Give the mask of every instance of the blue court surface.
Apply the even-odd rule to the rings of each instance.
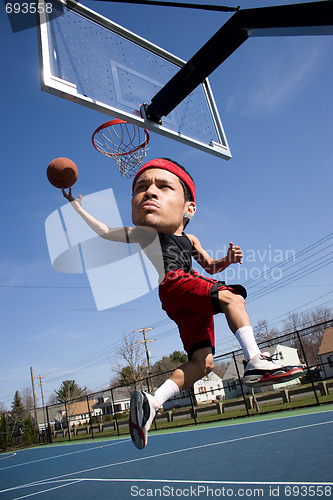
[[[105,440],[84,441],[69,444],[38,447],[0,455],[0,498],[4,500],[34,497],[45,499],[86,499],[177,498],[187,497],[192,498],[244,497],[261,498],[331,498],[333,494],[333,410],[331,405],[321,410],[310,409],[297,415],[289,416],[285,413],[256,420],[249,419],[188,428],[176,431],[158,433],[151,430],[147,447],[139,452],[128,438]]]

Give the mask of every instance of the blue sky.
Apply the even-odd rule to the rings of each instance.
[[[290,311],[302,311],[324,304],[331,305],[333,287],[330,239],[322,240],[332,232],[332,95],[333,77],[332,58],[333,38],[328,36],[251,38],[211,75],[210,81],[221,116],[233,157],[227,162],[153,134],[148,157],[170,156],[187,167],[196,181],[198,193],[198,212],[187,230],[198,236],[205,248],[218,257],[231,240],[241,246],[245,256],[244,263],[229,270],[226,279],[243,283],[292,255],[295,267],[288,271],[285,265],[275,272],[282,285],[289,272],[306,267],[295,281],[288,281],[271,293],[256,297],[255,292],[272,283],[270,270],[262,281],[249,283],[248,308],[253,324],[265,318],[271,326],[280,327]],[[79,168],[79,179],[75,187],[75,194],[87,195],[107,188],[113,189],[124,225],[130,223],[130,181],[121,178],[114,163],[93,150],[90,139],[95,128],[109,118],[104,115],[40,91],[38,51],[36,28],[12,33],[4,8],[1,3],[0,27],[1,55],[1,138],[2,166],[0,276],[1,373],[0,378],[0,402],[9,408],[15,391],[31,387],[29,367],[33,367],[35,376],[43,375],[45,400],[68,377],[94,391],[108,386],[123,336],[141,328],[152,326],[150,349],[153,362],[182,347],[175,326],[161,310],[156,290],[127,304],[97,313],[86,275],[59,274],[52,269],[46,243],[44,226],[46,218],[64,203],[60,191],[52,187],[46,179],[46,167],[53,158],[63,156],[73,159]],[[85,1],[85,5],[182,58],[187,61],[229,18],[230,14]],[[217,353],[227,352],[237,345],[222,316],[216,319]],[[244,8],[275,4],[279,2],[243,0],[229,3]],[[315,243],[303,265],[297,254]]]

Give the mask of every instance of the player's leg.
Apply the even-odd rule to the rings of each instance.
[[[204,347],[206,348],[199,349],[193,352],[190,360],[182,365],[173,372],[170,378],[177,386],[180,391],[192,386],[195,382],[211,372],[214,367],[214,361],[211,347]],[[155,397],[160,400],[161,404],[171,398],[166,399],[158,389],[155,393]]]
[[[270,356],[261,352],[256,342],[250,320],[245,305],[245,299],[240,295],[229,290],[219,290],[218,295],[221,312],[225,314],[229,326],[231,330],[235,335],[244,353],[247,363],[244,372],[243,382],[248,385],[257,386],[270,385],[274,383],[279,383],[291,380],[300,376],[303,370],[300,366],[295,366],[285,365],[274,362]]]
[[[136,447],[140,449],[144,448],[147,444],[148,432],[154,419],[158,410],[162,408],[164,403],[168,400],[177,395],[184,389],[190,387],[193,383],[209,373],[213,368],[214,364],[212,351],[212,347],[207,347],[194,351],[190,360],[182,365],[173,372],[170,378],[165,381],[155,392],[154,396],[142,391],[134,391],[131,397],[130,416],[130,432],[132,440]]]

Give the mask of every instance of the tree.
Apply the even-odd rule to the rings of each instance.
[[[255,335],[255,337],[258,343],[265,342],[267,342],[269,346],[270,345],[269,341],[273,339],[279,335],[279,330],[275,328],[271,329],[268,328],[268,325],[266,320],[261,320],[254,326],[253,330]]]
[[[303,349],[309,366],[314,366],[317,362],[319,349],[320,347],[324,331],[327,326],[326,324],[332,317],[331,310],[326,307],[319,307],[308,313],[294,313],[289,315],[288,319],[284,323],[284,333],[296,333],[288,344],[297,349],[304,363]],[[301,346],[300,343],[296,332],[299,333],[301,341]]]
[[[26,413],[31,412],[34,408],[34,404],[33,400],[32,393],[31,389],[27,388],[25,388],[21,394],[21,397],[22,403]]]
[[[36,435],[34,426],[32,418],[30,414],[24,419],[22,427],[22,441],[23,445],[27,446],[36,443]]]
[[[0,419],[0,449],[4,450],[5,451],[12,446],[12,439],[8,423],[8,416],[4,413],[2,413]]]
[[[296,348],[302,361],[305,362],[302,347],[303,347],[309,366],[316,365],[319,349],[325,328],[327,328],[327,322],[332,319],[332,313],[330,309],[326,307],[319,307],[308,313],[298,313],[294,312],[289,314],[288,319],[284,321],[282,332],[274,328],[269,330],[267,320],[262,320],[257,323],[254,328],[255,337],[258,342],[266,342],[268,346],[276,344],[275,338],[286,334],[291,336],[280,339],[281,344]],[[297,331],[301,339],[301,346],[298,338]],[[261,350],[264,350],[264,347],[260,346]]]
[[[169,373],[173,371],[188,360],[186,352],[175,351],[168,356],[164,356],[154,364],[152,368],[152,372],[154,376],[154,385],[159,385],[166,379],[168,375],[164,375],[158,376],[158,374],[162,374]]]
[[[67,413],[66,418],[68,418],[67,424],[70,425],[71,416],[75,410],[75,405],[73,400],[78,399],[86,395],[86,391],[87,391],[86,387],[82,388],[73,380],[64,380],[61,384],[58,391],[54,391],[56,395],[59,403],[65,403],[65,408],[67,409]],[[60,424],[62,428],[62,421],[60,420]]]
[[[59,402],[57,395],[54,393],[55,394],[50,394],[50,395],[47,400],[47,406],[50,406],[57,405]]]
[[[87,388],[82,388],[73,380],[64,380],[61,384],[58,391],[54,391],[58,399],[58,402],[63,403],[70,401],[74,399],[77,399],[85,395]]]
[[[9,424],[10,431],[12,436],[18,435],[20,432],[25,414],[25,410],[22,401],[21,397],[18,391],[16,391],[14,397],[11,407],[11,412]]]
[[[124,335],[123,340],[123,344],[117,352],[123,359],[126,363],[125,367],[119,363],[112,368],[118,375],[116,380],[117,384],[132,386],[128,388],[129,393],[132,392],[132,387],[137,385],[138,382],[148,376],[148,372],[142,350],[134,337],[128,335]]]
[[[188,361],[187,356],[185,352],[175,351],[168,356],[164,356],[153,365],[153,373],[162,373],[172,371],[182,364]]]

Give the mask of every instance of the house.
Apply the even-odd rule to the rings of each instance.
[[[90,417],[102,415],[102,408],[93,408],[99,402],[96,400],[89,400],[88,403],[85,399],[84,401],[74,402],[70,403],[69,401],[67,404],[67,417],[69,422],[71,426],[83,425],[90,422]],[[56,419],[61,425],[66,421],[66,410],[65,406],[62,406],[59,411]]]
[[[127,389],[117,389],[113,399],[113,401],[111,395],[110,397],[100,396],[94,406],[94,410],[100,409],[103,415],[112,415],[115,413],[124,411],[129,410],[130,406],[130,397]]]
[[[235,365],[234,359],[231,361],[223,378],[223,384],[225,392],[225,398],[233,398],[242,395],[242,391],[238,379],[238,372],[241,379],[243,378],[244,372],[244,357],[237,356]],[[297,349],[286,346],[279,345],[265,348],[265,351],[271,356],[279,362],[282,362],[287,365],[299,365],[301,364],[298,356]],[[299,384],[300,384],[299,378],[298,378],[291,381],[269,386],[270,390],[281,389]],[[251,393],[252,389],[244,385],[242,390],[246,393]],[[262,390],[260,388],[255,390],[255,392]]]
[[[323,336],[321,344],[319,349],[318,356],[318,360],[321,369],[320,373],[322,379],[327,379],[333,377],[333,327],[325,329]]]
[[[211,373],[199,380],[195,382],[193,387],[194,391],[194,404],[198,405],[214,401],[214,400],[223,398],[225,394],[224,395],[223,383],[222,379],[216,374],[212,371]],[[164,403],[163,408],[166,410],[179,407],[187,406],[191,405],[191,400],[188,394],[188,390],[184,390],[178,397],[171,399]]]
[[[196,404],[200,404],[204,403],[211,402],[217,399],[223,399],[225,396],[225,391],[223,387],[223,380],[213,371],[201,379],[194,383],[194,392],[195,396]]]
[[[40,431],[42,431],[46,429],[48,422],[51,426],[55,426],[56,421],[58,417],[58,413],[59,407],[55,406],[47,406],[47,411],[46,408],[36,408],[36,414],[33,408],[30,412],[30,413],[35,423],[35,416],[37,417],[38,427]],[[45,422],[46,419],[46,424]]]

